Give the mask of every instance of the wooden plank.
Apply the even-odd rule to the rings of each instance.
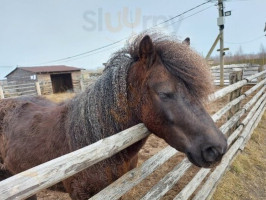
[[[204,179],[208,174],[210,171],[210,169],[202,168],[193,178],[182,190],[178,194],[174,199],[175,200],[185,200],[189,198],[193,193],[197,187],[201,184]],[[193,188],[193,189],[190,188],[194,187]]]
[[[185,200],[189,198],[194,192],[201,183],[202,180],[207,176],[210,171],[210,169],[201,169],[193,178],[183,189],[174,199],[175,200]],[[239,134],[244,128],[244,124],[243,122],[245,121],[249,122],[253,116],[253,114],[248,114],[238,128],[229,136],[227,141],[228,143],[228,147],[234,141]],[[257,110],[257,109],[261,102],[259,102],[254,106],[250,112],[253,112],[253,110]],[[264,105],[265,107],[265,103],[266,103],[265,101]],[[263,99],[263,98],[264,97],[260,98]]]
[[[221,89],[215,92],[211,95],[209,97],[209,101],[214,101],[225,96],[231,92],[241,87],[242,87],[247,84],[247,80],[243,80],[241,81],[240,81],[236,83]]]
[[[266,78],[254,86],[250,89],[245,92],[244,91],[244,95],[248,96],[260,87],[264,85],[266,82]]]
[[[231,107],[235,105],[247,97],[245,95],[241,95],[241,96],[235,99],[227,104],[213,115],[212,118],[214,122],[217,122],[225,113],[231,109]]]
[[[242,64],[233,64],[231,65],[225,65],[224,67],[225,69],[240,68],[247,68],[247,69],[259,67],[261,65],[256,65]],[[220,68],[219,64],[218,66],[214,66],[210,68],[212,69],[219,69]]]
[[[96,197],[92,199],[116,199],[120,197],[127,191],[133,187],[129,186],[131,187],[127,190],[125,189],[127,184],[126,185],[127,181],[126,179],[123,179],[123,181],[118,181],[119,184],[114,183],[113,185],[112,183],[112,187],[109,187],[105,192],[104,191],[105,195],[99,195]],[[170,180],[172,179],[168,176],[166,177],[167,181],[173,181],[172,183],[176,180]],[[119,187],[123,187],[122,192],[121,196],[119,193],[120,193]],[[177,174],[181,173],[180,172],[180,169],[176,171]],[[115,191],[112,191],[112,188],[116,188]],[[173,176],[173,179],[177,178]],[[158,183],[159,186],[162,183]],[[102,192],[98,193],[100,194]],[[112,195],[107,195],[110,194]],[[163,194],[159,195],[160,196]],[[245,96],[244,94],[243,96]],[[154,190],[156,190],[155,188]],[[132,180],[132,177],[131,178]]]
[[[135,126],[116,134],[112,136],[101,140],[93,144],[50,161],[43,164],[35,167],[13,176],[5,180],[0,182],[0,195],[2,199],[16,199],[14,198],[21,199],[28,197],[69,177],[100,161],[112,156],[123,149],[140,140],[146,137],[150,134],[144,124],[139,124]]]
[[[258,72],[262,72],[264,70],[263,67],[264,66],[260,66],[258,69]],[[262,77],[259,77],[258,80],[259,83],[262,79]]]
[[[266,70],[265,70],[261,72],[253,75],[249,77],[246,77],[245,79],[250,82],[252,80],[265,74],[266,74]]]
[[[246,144],[250,138],[250,137],[252,133],[252,131],[248,132],[247,130],[245,131],[243,131],[243,133],[241,135],[242,138],[243,136],[244,140],[240,147],[238,148],[243,151],[246,145]],[[266,108],[265,106],[266,104],[266,99],[265,101],[266,97],[262,103],[261,102],[261,107],[257,110],[262,110],[262,114],[261,115],[263,114]],[[255,124],[256,127],[258,123],[259,123],[260,119],[256,122],[256,126]],[[256,115],[256,114],[257,113],[253,114]],[[260,118],[262,117],[258,117]]]
[[[202,180],[208,175],[211,170],[211,169],[202,168],[192,179],[180,192],[174,199],[175,200],[184,200],[188,199],[201,184]],[[243,129],[245,127],[242,125],[240,125],[229,137],[227,141],[228,145],[229,146],[239,134]]]
[[[253,68],[251,69],[244,69],[243,73],[243,77],[246,78],[255,74],[257,74],[258,70],[257,68]],[[212,70],[212,76],[214,77],[214,81],[215,85],[219,85],[220,81],[219,78],[220,80],[220,74],[219,70]],[[225,80],[224,80],[226,85],[230,85],[228,84],[229,80],[229,73],[233,71],[233,69],[228,70],[228,69],[224,71],[224,74]],[[257,78],[254,79],[248,82],[255,82],[253,83],[257,82]],[[261,79],[260,77],[259,80]]]
[[[40,184],[41,186],[38,190],[38,191],[44,188],[54,184],[59,181],[60,181],[64,178],[66,178],[74,174],[69,173],[71,174],[63,174],[63,175],[59,173],[61,177],[61,179],[56,177],[56,173],[58,176],[58,171],[57,173],[56,169],[52,168],[55,173],[52,176],[52,177],[48,177],[48,181],[50,178],[53,179],[53,177],[57,181],[53,180],[51,184],[51,182],[47,181],[47,180]],[[104,155],[107,157],[98,159],[98,157],[97,156],[95,160],[88,160],[89,166],[97,162],[101,159],[104,159],[110,156],[111,156],[108,151],[108,155]],[[8,180],[3,181],[0,183],[0,194],[2,195],[1,190],[2,192],[2,188],[7,188],[9,183],[5,182],[10,179],[6,179]],[[30,196],[36,192],[37,191],[33,190],[32,191],[30,194],[22,192],[23,193],[24,193],[24,196],[19,196],[22,198],[24,198]],[[20,182],[21,185],[29,185],[24,183],[27,183],[28,178],[25,180],[24,178],[23,184]],[[26,187],[28,188],[24,190],[26,190],[30,188],[37,185],[36,180],[35,181],[36,184],[31,185],[31,187]],[[67,167],[72,169],[74,167],[72,166],[67,166]],[[86,152],[86,155],[91,155],[90,153]],[[42,165],[44,165],[46,169],[47,167],[46,163]],[[120,138],[118,139],[119,143],[121,141]],[[16,181],[14,182],[19,184],[20,183],[17,181]],[[63,164],[62,163],[59,167],[62,167]],[[37,180],[41,180],[40,176]],[[18,189],[19,187],[17,186],[14,188]],[[1,185],[1,184],[6,183],[8,184]],[[11,188],[10,184],[9,186],[9,190]],[[58,167],[58,165],[57,164],[54,166]],[[11,195],[15,195],[14,198],[16,195],[16,193]],[[81,170],[81,167],[77,168]],[[23,175],[26,176],[27,174],[27,173]],[[35,182],[31,180],[30,182]],[[9,178],[12,179],[13,177]],[[12,188],[14,185],[13,183]],[[77,155],[74,156],[77,157]],[[78,158],[80,158],[79,155]],[[59,158],[58,158],[59,160],[61,159]],[[84,162],[88,163],[85,161],[84,161]],[[77,166],[76,164],[75,168]],[[37,172],[35,171],[34,171],[35,173]],[[43,185],[47,184],[46,185],[46,186]],[[4,190],[5,192],[7,191],[5,190]],[[82,156],[81,157],[84,159]],[[134,128],[133,126],[132,128]],[[117,136],[116,134],[115,136]],[[64,159],[66,159],[65,157]],[[91,159],[93,159],[92,157]],[[43,169],[42,167],[41,169]],[[46,171],[45,169],[44,171]],[[116,146],[116,143],[115,144]],[[106,152],[106,149],[105,150]],[[85,158],[85,155],[84,156]],[[64,164],[65,166],[65,163]],[[51,175],[51,172],[50,173]]]
[[[248,110],[251,106],[252,105],[256,102],[259,97],[260,96],[264,93],[266,86],[264,86],[261,90],[256,93],[256,95],[254,95],[250,101],[243,106],[243,109]],[[265,94],[264,95],[265,97]]]
[[[238,148],[242,141],[241,140],[237,140],[234,144],[223,157],[222,161],[212,174],[208,177],[212,177],[214,173],[216,175],[217,172],[221,172],[214,178],[218,177],[220,177],[224,174],[223,173],[229,164],[232,158],[235,154],[237,152]],[[204,189],[201,189],[199,192],[198,191],[193,199],[194,200],[203,200],[207,199],[207,198],[209,194],[207,191],[209,189],[205,189],[205,184],[203,185]],[[208,184],[209,187],[212,188],[214,187],[214,184]],[[220,170],[221,169],[223,170]],[[204,194],[205,193],[207,194]]]
[[[219,90],[210,95],[209,96],[209,101],[214,101],[225,96],[229,93],[241,87],[242,87],[252,80],[262,75],[266,74],[266,70],[265,70],[261,72],[256,74],[249,77],[243,78],[245,79],[236,83],[221,89],[222,90]]]
[[[121,197],[123,195],[129,190],[139,183],[150,174],[159,167],[166,161],[178,152],[173,148],[169,146],[168,146],[162,150],[152,157],[146,161],[140,166],[131,170],[107,187],[91,198],[89,199],[92,200],[103,200],[101,199],[108,200],[117,199]]]
[[[244,69],[246,68],[236,67],[237,68],[242,69],[244,72],[249,73],[254,73],[252,74],[257,73],[258,73],[258,68],[257,67],[255,68],[248,68]],[[229,68],[226,69],[225,67],[224,72],[226,73],[230,73],[234,69],[236,68],[233,68],[227,69]],[[218,73],[221,71],[218,69],[211,69],[211,72],[214,73]]]
[[[84,91],[86,88],[84,84],[84,81],[82,77],[80,80],[80,85],[81,91]]]
[[[33,90],[29,90],[18,92],[14,92],[10,93],[6,92],[8,93],[5,92],[5,95],[15,95],[19,96],[26,93],[30,93],[34,92],[36,95],[36,90],[35,89]]]
[[[219,71],[213,71],[212,74],[213,76],[217,76],[218,77],[220,73]],[[226,71],[225,70],[224,75],[229,76],[230,71],[229,73],[229,71]]]
[[[214,80],[214,83],[220,83],[220,80]],[[225,83],[229,84],[229,80],[224,80]]]
[[[256,111],[256,110],[261,102],[266,98],[266,92],[256,103],[254,107],[253,105],[253,107],[250,111],[247,116],[242,122],[242,124],[246,125],[250,119],[251,117],[252,116],[253,116]]]
[[[146,194],[144,199],[158,199],[164,195],[164,194],[180,179],[176,180],[176,176],[171,174],[165,178],[167,181],[160,182],[155,186],[153,188],[148,194]],[[231,122],[225,124],[224,129],[222,126],[220,130],[225,134],[232,125],[233,124],[239,120],[240,118],[245,112],[246,111],[242,110],[236,115],[231,120]],[[202,169],[202,170],[199,175],[195,176],[194,180],[193,178],[191,184],[195,185],[196,182],[196,188],[201,183],[197,182],[204,179],[206,175],[210,172],[210,169]],[[189,188],[188,187],[174,199],[184,199],[184,196],[188,198],[193,192],[188,196],[188,192]],[[230,137],[229,144],[234,140],[243,128],[242,124],[240,127],[235,130],[233,134],[234,138]],[[177,174],[180,174],[180,170],[176,170]],[[261,101],[258,101],[257,105],[260,105]],[[266,97],[261,97],[262,101]],[[254,108],[256,109],[257,107],[255,104]],[[166,189],[162,189],[163,188],[168,188]],[[161,187],[162,184],[162,188]]]
[[[243,138],[243,142],[241,144],[240,142],[240,147],[237,149],[236,150],[240,149],[243,150],[241,147],[245,146],[245,141],[247,141],[255,128],[258,124],[261,119],[262,116],[265,110],[265,104],[266,102],[264,98],[264,102],[263,102],[258,106],[260,106],[256,113],[255,113],[249,121],[249,122],[239,138],[238,139],[238,140],[242,140]],[[224,173],[220,173],[222,175],[218,176],[217,175],[218,172],[219,174],[219,169],[217,169],[218,171],[216,174],[212,175],[212,177],[209,177],[210,182],[212,182],[214,181],[216,176],[217,176],[216,181],[216,182],[212,184],[214,185],[210,192],[209,193],[208,198],[209,200],[212,194],[213,194],[217,184],[219,182],[220,178],[223,174]],[[257,118],[258,119],[255,119],[257,114],[259,114]],[[227,166],[231,163],[229,162]],[[223,172],[226,170],[224,168]],[[237,155],[237,152],[234,154]],[[215,173],[216,170],[213,172]],[[221,166],[217,167],[219,168]],[[231,159],[232,161],[232,158]]]
[[[226,83],[226,79],[224,82],[224,86],[228,86],[229,84],[230,83]],[[214,83],[215,86],[220,86],[220,85],[219,81],[218,83]]]
[[[235,68],[230,74],[229,76],[230,82],[230,84],[233,84],[237,82],[242,80],[243,76],[243,70],[239,68]],[[227,120],[229,120],[234,114],[240,110],[240,103],[241,102],[237,103],[233,106],[232,106],[228,112]],[[241,96],[242,88],[241,86],[239,89],[237,89],[230,93],[229,98],[229,100],[230,102],[237,98]],[[232,133],[236,128],[239,124],[238,123],[240,122],[236,122],[236,124],[230,128],[229,132]]]
[[[241,69],[245,72],[248,73],[254,73],[252,74],[257,73],[258,73],[258,67],[254,68],[243,68],[235,67]],[[229,73],[229,72],[233,71],[234,68],[229,68],[231,69],[225,68],[224,71],[225,73]],[[218,69],[211,69],[211,72],[214,73],[218,73],[221,71]]]
[[[4,89],[7,89],[11,87],[11,88],[25,86],[32,86],[33,85],[34,87],[34,83],[26,83],[24,84],[10,85],[6,85],[5,84]]]
[[[2,86],[0,84],[0,99],[4,99],[5,98],[4,95]]]
[[[244,109],[239,110],[235,115],[234,115],[229,119],[231,120],[225,121],[227,122],[223,124],[220,128],[220,129],[225,135],[230,129],[231,128],[239,121],[239,119],[245,114],[246,110]]]
[[[93,197],[90,199],[116,199],[122,196],[126,192],[130,189],[137,184],[147,176],[146,172],[142,173],[146,175],[137,175],[137,177],[132,176],[132,174],[137,174],[141,173],[138,171],[143,171],[146,167],[142,166],[141,167],[139,170],[138,168],[134,169],[123,176],[121,180],[119,179],[115,182],[113,183],[109,186]],[[221,115],[219,116],[218,117],[216,112],[212,117],[215,121],[219,119],[220,119]],[[160,152],[158,153],[159,155],[157,156],[156,154],[156,160],[158,157],[158,160],[161,156]],[[242,98],[245,98],[245,95],[242,95]],[[134,181],[136,181],[135,185],[134,182]],[[147,167],[149,168],[152,166]],[[251,93],[252,92],[248,93],[251,94]],[[148,163],[150,163],[149,160]],[[144,162],[143,166],[145,164]],[[137,170],[137,172],[134,171]],[[132,182],[133,180],[133,184]]]
[[[247,133],[251,134],[256,127],[262,116],[265,110],[265,104],[262,104],[260,108],[252,118],[252,121],[251,119],[241,135],[231,147],[223,158],[221,163],[208,178],[200,190],[195,196],[192,200],[203,200],[207,199],[212,190],[216,188],[215,187],[227,168],[234,156],[237,152],[244,141],[244,137],[242,136],[244,132]]]
[[[36,89],[37,95],[41,96],[39,95],[41,95],[41,90],[39,82],[35,82]]]
[[[180,163],[170,172],[154,186],[147,192],[145,196],[140,199],[142,200],[157,200],[159,199],[173,187],[184,174],[191,165],[192,167],[192,163],[186,158],[184,159],[183,159],[181,163]]]
[[[172,174],[169,175],[165,176],[165,180],[164,180],[153,187],[153,189],[147,194],[142,198],[145,199],[158,199],[154,196],[158,196],[158,198],[160,198],[180,179],[176,180],[176,176],[175,176]],[[230,127],[236,122],[240,119],[240,118],[245,112],[245,110],[241,110],[237,115],[233,117],[229,123],[227,123],[223,128],[222,126],[220,130],[225,134]],[[203,180],[205,176],[206,175],[210,172],[208,171],[204,171],[202,177],[202,174],[198,175],[192,182],[198,182],[196,181],[202,178]],[[182,199],[187,192],[186,190],[185,192],[181,193],[180,196],[176,197]],[[167,185],[167,190],[161,190],[160,186],[163,185],[162,187],[165,187],[163,186]],[[181,174],[182,176],[182,173],[179,168],[175,171],[176,173],[177,174]],[[239,132],[240,128],[236,130],[237,132],[235,133],[239,134]],[[161,194],[158,194],[159,193]]]
[[[37,94],[35,93],[31,93],[27,94],[15,96],[11,96],[6,98],[7,99],[14,99],[18,97],[29,96],[34,96]]]
[[[230,128],[234,126],[237,122],[246,112],[256,101],[261,101],[264,97],[265,99],[266,94],[264,94],[259,100],[259,98],[264,91],[265,91],[265,87],[263,87],[256,95],[252,97],[250,101],[244,105],[242,109],[237,112],[236,114],[232,116],[230,120],[229,120],[224,124],[220,127],[220,129],[224,134],[227,133]]]
[[[33,85],[31,86],[20,87],[10,88],[6,89],[5,87],[5,91],[10,90],[16,90],[27,89],[32,88],[30,89],[35,88],[35,85]]]
[[[221,33],[219,33],[213,44],[210,49],[209,52],[208,52],[206,57],[204,58],[207,60],[208,60],[210,56],[217,44],[221,37]]]
[[[185,200],[189,198],[200,184],[201,184],[201,181],[207,176],[210,171],[210,169],[201,169],[193,178],[185,187],[174,199],[175,200]],[[230,145],[235,139],[243,129],[245,127],[242,125],[240,125],[228,139],[228,145]],[[227,151],[227,153],[225,156],[229,153]],[[225,158],[224,156],[223,161]],[[220,163],[219,167],[221,165]]]

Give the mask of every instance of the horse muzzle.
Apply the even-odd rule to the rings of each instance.
[[[221,160],[227,149],[227,144],[225,140],[225,143],[222,144],[218,146],[214,146],[208,145],[205,146],[199,150],[195,151],[187,151],[186,154],[189,160],[195,165],[199,167],[210,168],[215,166],[220,163]]]

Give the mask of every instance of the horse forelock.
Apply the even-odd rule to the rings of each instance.
[[[200,56],[186,44],[184,44],[174,37],[172,36],[167,36],[160,33],[152,32],[144,32],[136,37],[131,43],[128,43],[127,50],[128,52],[135,61],[139,59],[139,46],[140,42],[145,35],[149,35],[153,42],[157,54],[160,58],[163,64],[170,73],[176,77],[179,81],[183,83],[183,86],[187,88],[192,97],[195,99],[204,101],[213,90],[213,86],[212,77],[210,70],[205,60]]]

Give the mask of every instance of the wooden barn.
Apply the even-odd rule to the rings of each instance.
[[[72,67],[68,66],[60,65],[54,65],[56,66],[24,67],[18,67],[11,72],[6,76],[8,83],[14,82],[17,84],[21,84],[29,82],[39,82],[41,87],[42,94],[47,94],[63,92],[69,91],[73,91],[75,92],[80,91],[81,68]]]

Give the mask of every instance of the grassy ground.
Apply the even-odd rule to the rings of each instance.
[[[243,152],[240,153],[231,165],[227,173],[223,177],[220,184],[218,185],[215,193],[212,198],[214,200],[266,200],[266,111],[263,116],[261,121],[258,126],[255,130]]]

